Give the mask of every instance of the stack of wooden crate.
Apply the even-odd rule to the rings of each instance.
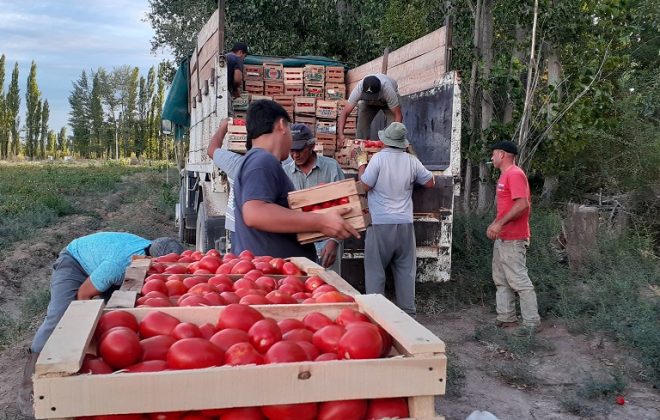
[[[246,153],[247,150],[246,145],[247,135],[247,131],[245,123],[237,118],[230,118],[228,124],[228,131],[225,137],[225,141],[227,145],[228,150],[239,153]]]
[[[323,154],[326,156],[334,156],[337,147],[336,140],[337,108],[337,101],[328,101],[318,99],[316,105],[316,136],[317,142],[323,144],[324,150]]]
[[[294,119],[296,123],[301,123],[307,125],[314,134],[316,131],[316,98],[312,97],[296,96],[294,100],[294,112],[295,114]]]
[[[336,66],[329,66],[325,68],[325,83],[324,94],[325,100],[342,100],[346,98],[345,71],[344,67]]]
[[[270,63],[263,63],[264,85],[264,94],[272,96],[273,95],[279,95],[284,94],[284,69],[282,64]]]
[[[262,65],[249,65],[245,64],[244,67],[244,91],[250,94],[259,95],[264,95],[264,69]]]
[[[356,105],[347,117],[344,127],[344,135],[347,137],[353,137],[356,135],[357,121],[357,112],[358,110]],[[338,115],[341,115],[343,109],[347,106],[348,102],[347,100],[338,100],[337,105]],[[343,146],[342,145],[338,145],[338,148]]]

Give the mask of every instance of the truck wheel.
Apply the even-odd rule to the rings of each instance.
[[[207,252],[210,248],[208,245],[207,231],[206,227],[207,217],[204,202],[200,202],[198,206],[196,225],[196,250],[203,252]]]
[[[179,216],[178,235],[179,239],[182,243],[186,243],[191,244],[195,243],[196,237],[194,229],[188,229],[185,227],[186,223],[186,212],[185,200],[186,188],[182,186],[180,189],[179,200],[178,207],[179,205]]]
[[[200,202],[198,207],[196,223],[196,249],[203,252],[206,252],[211,249],[222,249],[222,242],[224,244],[226,232],[224,227],[225,225],[225,218],[222,216],[208,216],[204,202]]]

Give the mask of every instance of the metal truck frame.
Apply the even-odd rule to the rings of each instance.
[[[459,195],[461,110],[459,79],[456,73],[447,71],[450,53],[450,31],[444,26],[398,49],[349,71],[346,76],[347,95],[363,77],[372,73],[383,72],[397,80],[401,97],[404,124],[408,127],[411,144],[422,162],[436,176],[436,187],[430,190],[416,189],[413,194],[414,221],[417,244],[418,281],[446,281],[450,279],[453,206],[455,197]],[[181,185],[176,214],[181,239],[189,243],[195,243],[198,250],[206,250],[215,247],[221,250],[225,248],[224,212],[226,208],[229,185],[225,176],[214,165],[207,155],[208,144],[220,121],[228,115],[227,69],[224,54],[218,54],[224,44],[224,17],[217,10],[198,34],[196,47],[190,61],[189,70],[188,108],[190,116],[189,147],[185,167],[181,172]],[[364,240],[346,240],[342,264],[342,276],[360,284],[363,277]],[[383,128],[385,121],[380,114],[372,124],[370,138],[377,138],[377,130]],[[356,176],[356,172],[348,170],[346,176]]]

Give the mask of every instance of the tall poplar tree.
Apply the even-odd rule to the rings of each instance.
[[[3,54],[0,58],[0,159],[6,159],[8,153],[9,131],[9,126],[8,115],[6,107],[6,101],[4,91],[5,67],[5,55]]]
[[[41,111],[41,122],[40,126],[39,157],[44,159],[46,156],[46,151],[49,150],[48,143],[49,129],[48,125],[49,115],[49,105],[47,100],[44,100],[43,105]]]
[[[41,94],[39,90],[36,78],[36,72],[37,68],[36,63],[32,61],[30,72],[27,80],[26,103],[26,155],[31,158],[34,158],[38,150],[37,145],[41,123],[41,118],[40,114],[41,108]]]
[[[79,79],[73,83],[73,90],[68,98],[71,109],[69,115],[69,123],[73,130],[73,151],[81,154],[81,156],[89,156],[90,122],[89,114],[90,104],[90,94],[87,73],[83,70]]]
[[[19,114],[20,106],[19,67],[16,61],[12,74],[10,85],[5,102],[10,134],[9,145],[9,155],[16,156],[20,153],[20,118]]]

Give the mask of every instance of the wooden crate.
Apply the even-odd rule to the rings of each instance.
[[[106,306],[113,309],[124,308],[134,308],[136,304],[136,299],[141,296],[141,291],[153,259],[146,257],[134,257],[131,263],[126,269],[123,282],[119,290],[113,293]],[[310,276],[315,275],[321,278],[328,284],[333,286],[340,292],[353,297],[361,294],[344,279],[336,273],[332,271],[326,270],[321,266],[310,260],[304,257],[291,257],[288,260],[298,267],[305,275],[298,277],[303,281],[307,280]],[[210,278],[216,274],[178,274],[181,279],[188,277],[203,277]],[[227,276],[234,282],[244,276],[231,274]],[[286,277],[285,275],[268,275],[268,277],[279,279]],[[169,265],[179,265],[188,266],[190,263],[165,263]]]
[[[249,81],[247,80],[256,81],[263,81],[263,65],[252,65],[244,64],[244,80]]]
[[[239,118],[246,119],[247,113],[244,111],[240,111],[238,112],[236,111],[232,114],[234,114],[234,117]]]
[[[337,118],[337,101],[328,101],[319,99],[316,103],[316,112],[315,114],[317,118],[328,119],[333,120]]]
[[[327,66],[325,69],[325,83],[345,84],[345,71],[344,67],[336,66]]]
[[[234,111],[243,111],[247,110],[248,107],[250,102],[250,95],[248,92],[244,92],[237,98],[232,99],[232,107]]]
[[[312,206],[345,197],[349,197],[349,203],[341,205],[318,210],[314,210],[314,212],[323,213],[337,209],[349,209],[351,210],[342,217],[348,222],[358,231],[365,231],[371,221],[368,211],[366,200],[364,199],[365,193],[358,183],[351,178],[301,190],[293,191],[288,194],[288,202],[290,208],[302,212],[304,207]],[[328,238],[318,231],[311,233],[300,233],[296,235],[299,242],[304,244],[326,239]]]
[[[264,84],[264,93],[267,95],[279,95],[284,94],[284,87],[283,83],[279,82],[266,81]]]
[[[316,134],[316,141],[317,145],[321,144],[323,148],[322,152],[323,156],[334,157],[336,150],[336,135],[320,134]]]
[[[298,115],[302,115],[315,116],[316,108],[316,98],[306,97],[300,96],[296,96],[294,100],[295,112]]]
[[[251,102],[253,102],[259,100],[273,100],[273,96],[265,95],[251,95]]]
[[[294,117],[295,123],[300,123],[305,124],[314,134],[316,131],[316,118],[312,116],[308,116],[296,114]]]
[[[325,88],[325,99],[335,101],[340,100],[344,100],[346,96],[346,90],[345,85],[341,84],[330,84],[326,83]]]
[[[325,95],[324,86],[323,84],[305,84],[304,87],[304,96],[311,97],[320,98],[318,99],[323,99]]]
[[[247,80],[243,83],[245,83],[245,91],[251,94],[262,95],[264,94],[264,84],[262,81],[248,80]]]
[[[353,116],[348,116],[346,119],[344,129],[344,134],[350,136],[354,136],[356,133],[357,122],[357,118]]]
[[[306,65],[304,68],[304,83],[310,83],[323,84],[325,80],[325,67],[321,65]]]
[[[284,68],[284,85],[301,85],[304,83],[303,68]]]
[[[273,100],[284,107],[289,107],[293,108],[295,104],[295,100],[293,96],[284,94],[276,94],[278,95],[273,95],[272,100]]]
[[[336,135],[336,128],[337,124],[336,121],[331,121],[317,120],[316,125],[316,132],[317,134],[321,134]]]
[[[333,400],[408,397],[410,417],[420,419],[435,418],[434,396],[444,394],[446,387],[446,359],[444,342],[381,295],[356,296],[356,303],[312,305],[277,305],[255,306],[264,316],[279,320],[287,318],[302,319],[307,313],[319,311],[334,319],[347,306],[361,311],[392,335],[394,346],[389,358],[380,359],[285,363],[253,366],[225,366],[202,369],[138,373],[78,374],[86,350],[90,348],[96,326],[104,308],[103,300],[73,301],[67,310],[39,356],[34,374],[35,417],[41,419],[116,414],[198,410],[219,408],[312,402]],[[183,308],[147,308],[125,309],[140,320],[153,311],[167,312],[181,321],[201,325],[208,322],[215,323],[224,307],[187,307]]]
[[[263,63],[263,78],[265,82],[272,81],[276,81],[282,83],[284,79],[284,69],[282,64],[270,63]]]
[[[348,103],[348,100],[339,100],[337,101],[338,105],[338,113],[341,113]],[[357,117],[358,109],[356,105],[348,116],[352,116]]]
[[[288,95],[295,96],[302,96],[304,93],[304,88],[303,84],[297,84],[293,85],[289,84],[289,85],[285,84],[284,89],[284,93]]]

